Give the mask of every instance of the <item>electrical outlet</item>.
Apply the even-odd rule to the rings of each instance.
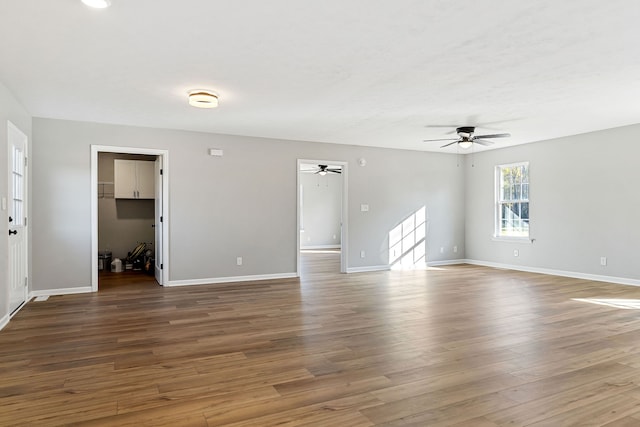
[[[243,258],[241,257],[237,257],[237,265],[240,266],[243,264]]]
[[[334,241],[336,239],[336,235],[334,233],[333,237]]]
[[[518,257],[519,255],[519,251],[518,249],[514,249],[513,253],[514,257]]]
[[[361,258],[365,258],[365,251],[363,250],[360,251],[360,256]]]
[[[453,252],[456,253],[458,252],[458,247],[456,246],[453,247]]]
[[[443,254],[444,252],[444,247],[440,247],[440,253]]]
[[[600,260],[600,265],[602,266],[606,266],[607,264],[607,257],[601,257]]]

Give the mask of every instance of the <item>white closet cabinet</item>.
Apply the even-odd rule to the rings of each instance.
[[[155,186],[154,167],[155,163],[152,161],[127,160],[117,159],[114,162],[114,197],[122,199],[155,199]]]

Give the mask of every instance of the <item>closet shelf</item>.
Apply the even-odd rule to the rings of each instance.
[[[114,182],[102,181],[100,181],[96,184],[98,184],[98,188],[97,194],[98,192],[98,198],[114,198]]]

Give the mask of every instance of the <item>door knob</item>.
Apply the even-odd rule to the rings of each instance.
[[[18,234],[17,233],[17,230],[9,230],[9,235],[15,234],[14,235]]]
[[[13,222],[13,219],[10,215],[8,219],[10,223]]]

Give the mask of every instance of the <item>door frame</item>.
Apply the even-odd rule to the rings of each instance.
[[[30,175],[29,152],[29,139],[26,133],[8,119],[7,121],[7,164],[8,174],[12,174],[12,169],[9,165],[13,158],[13,153],[10,152],[12,145],[10,133],[14,133],[24,140],[25,171],[24,175],[23,193],[23,213],[25,218],[24,233],[24,254],[26,286],[24,288],[24,301],[14,310],[10,312],[11,285],[9,276],[9,268],[7,268],[7,278],[8,280],[6,310],[10,319],[16,315],[26,304],[29,299],[30,279],[30,268],[29,247],[30,235],[29,231],[28,220],[30,210],[30,191],[29,187]],[[7,184],[7,191],[12,184],[9,178]],[[8,249],[10,245],[9,240],[7,240]],[[12,259],[8,259],[8,266]],[[10,249],[7,254],[10,256]]]
[[[163,220],[160,225],[162,228],[162,248],[160,248],[163,262],[162,279],[163,285],[168,283],[169,273],[169,237],[168,233],[169,227],[169,197],[168,193],[169,171],[169,150],[144,148],[113,146],[91,145],[91,264],[91,287],[93,292],[98,291],[98,153],[105,153],[137,154],[148,155],[153,155],[162,157],[163,172],[162,176],[157,176],[155,180],[162,180],[162,204]]]
[[[309,163],[316,164],[329,164],[341,166],[342,170],[341,176],[342,180],[341,233],[340,273],[347,273],[348,267],[348,184],[348,162],[331,160],[297,159],[296,172],[296,242],[296,277],[300,277],[301,266],[300,245],[301,209],[300,188],[301,165]]]

